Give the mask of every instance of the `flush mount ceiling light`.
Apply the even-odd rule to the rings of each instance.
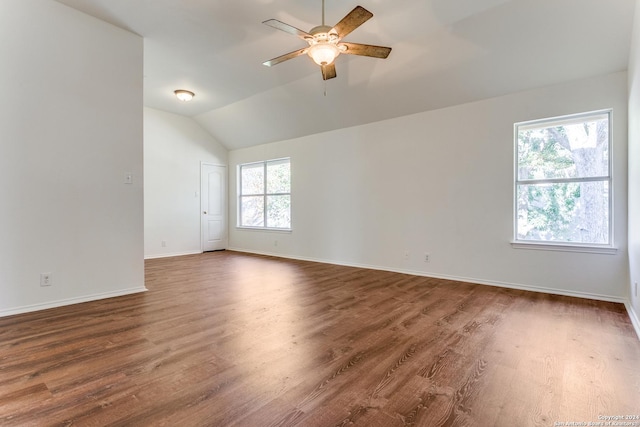
[[[350,12],[337,24],[333,27],[325,25],[324,0],[322,0],[322,25],[313,28],[308,33],[276,19],[272,19],[262,22],[267,25],[298,37],[308,43],[307,47],[283,55],[264,62],[265,66],[272,66],[301,55],[306,54],[321,68],[323,80],[328,80],[336,77],[336,73],[334,61],[341,53],[385,59],[389,54],[392,48],[386,47],[345,42],[340,41],[374,15],[359,5]]]
[[[177,98],[181,101],[186,102],[192,100],[192,99],[195,95],[193,92],[185,90],[175,90],[174,92]]]

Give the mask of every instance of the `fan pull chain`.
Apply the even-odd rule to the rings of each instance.
[[[324,80],[324,95],[326,98],[327,94],[327,80]]]

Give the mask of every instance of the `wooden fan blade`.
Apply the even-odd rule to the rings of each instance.
[[[359,5],[350,12],[337,24],[333,28],[338,35],[339,40],[343,38],[365,22],[370,19],[373,15],[373,14]]]
[[[346,47],[346,50],[340,49],[341,53],[379,58],[387,58],[390,53],[392,49],[390,47],[386,47],[353,43],[345,42],[339,43],[339,47],[343,46]]]
[[[269,66],[270,67],[278,64],[285,61],[296,57],[307,53],[308,49],[308,47],[307,47],[280,56],[264,62],[263,65]]]
[[[304,40],[308,38],[313,38],[310,34],[290,25],[275,19],[268,19],[262,23],[267,25],[285,32],[299,37]]]
[[[336,73],[335,64],[334,63],[330,64],[321,66],[323,80],[326,80],[334,78],[338,75]]]

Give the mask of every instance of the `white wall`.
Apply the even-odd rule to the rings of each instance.
[[[0,316],[144,290],[143,239],[142,141],[142,74],[143,44],[141,38],[50,0],[1,0],[0,8],[0,147]],[[41,272],[53,273],[53,286],[42,288],[39,284]],[[125,173],[133,173],[134,184],[124,185]]]
[[[144,217],[145,243],[144,250],[146,258],[180,255],[201,252],[200,222],[200,162],[222,165],[227,165],[227,150],[190,118],[153,109],[144,108],[144,143],[145,213]]]
[[[559,85],[361,126],[230,152],[230,218],[233,225],[237,214],[236,166],[245,162],[290,156],[292,163],[292,233],[280,233],[230,228],[230,247],[234,249],[437,276],[621,301],[626,294],[627,272],[627,164],[627,77],[625,71],[615,74]],[[612,107],[613,111],[615,194],[615,241],[618,251],[616,255],[513,249],[510,244],[513,231],[513,126],[515,122]],[[430,252],[431,262],[423,262],[424,252]],[[409,260],[402,259],[405,251],[409,252]]]
[[[629,76],[629,146],[628,161],[629,173],[628,177],[629,187],[629,256],[630,278],[628,292],[632,316],[636,326],[636,330],[640,330],[640,289],[636,290],[640,283],[640,0],[636,4],[633,35],[628,72]]]

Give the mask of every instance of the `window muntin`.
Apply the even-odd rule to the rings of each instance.
[[[291,205],[290,176],[290,159],[286,158],[238,165],[239,185],[239,202],[238,227],[291,230],[290,209]]]
[[[612,216],[610,151],[611,147],[611,111],[599,111],[595,112],[515,124],[516,166],[515,197],[515,242],[520,243],[543,243],[576,246],[612,246]]]

